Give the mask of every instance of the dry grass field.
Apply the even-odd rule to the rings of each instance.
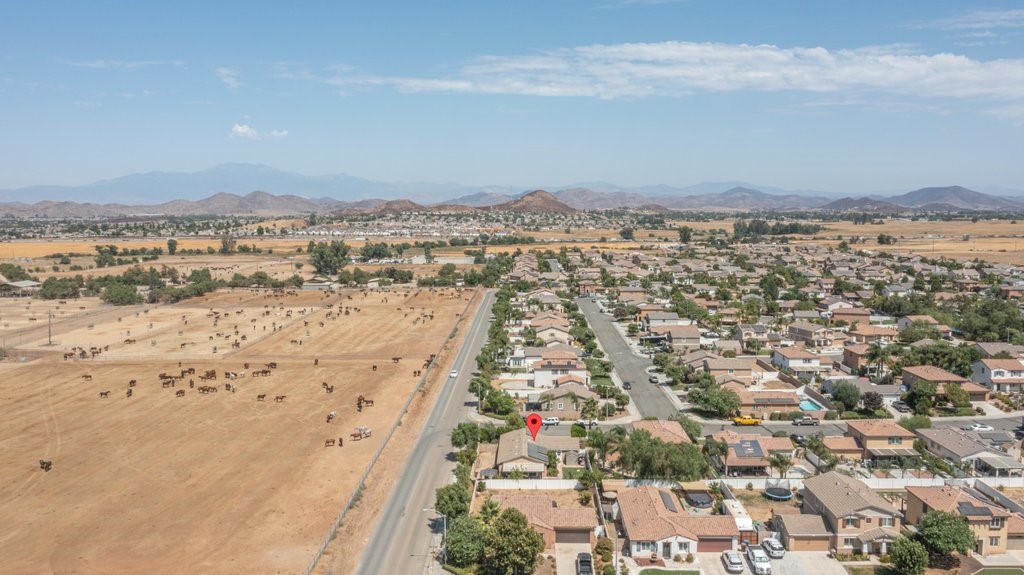
[[[116,308],[90,329],[79,321],[54,324],[54,349],[35,338],[24,342],[25,349],[45,356],[30,362],[0,362],[0,482],[7,487],[0,492],[0,573],[297,573],[307,564],[418,380],[413,374],[444,343],[475,292],[397,288],[392,291],[298,292],[282,295],[226,290],[171,306]],[[110,346],[93,360],[61,359],[71,346]],[[197,371],[165,388],[157,374],[178,374],[189,367]],[[350,436],[356,426],[370,426],[373,436],[356,442]],[[267,375],[254,378],[252,372],[274,361],[279,365]],[[376,404],[357,411],[356,396],[372,397]],[[396,472],[397,462],[381,461],[382,472]],[[246,372],[246,376],[227,381],[224,371]],[[52,471],[41,471],[39,459],[53,460]],[[206,370],[216,370],[217,380],[199,380]],[[340,438],[344,446],[325,447],[325,440]],[[198,393],[201,385],[216,386],[216,393]],[[222,343],[214,355],[209,337]],[[137,343],[123,343],[129,330]],[[210,310],[222,313],[215,325]],[[326,394],[323,382],[336,388]]]

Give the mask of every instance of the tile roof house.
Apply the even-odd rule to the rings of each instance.
[[[994,391],[1013,392],[1019,392],[1024,391],[1024,363],[1016,359],[991,359],[976,360],[972,365],[972,381],[979,383]]]
[[[585,363],[581,361],[573,354],[561,351],[554,351],[542,354],[542,359],[532,364],[533,382],[533,387],[540,388],[548,388],[555,387],[558,379],[564,376],[574,376],[588,386],[590,381],[590,374]]]
[[[807,514],[781,514],[773,516],[773,523],[779,534],[779,540],[789,551],[828,551],[831,547],[833,536],[822,516]]]
[[[642,430],[646,431],[653,437],[661,440],[667,443],[690,444],[693,442],[683,429],[679,422],[671,420],[639,420],[631,423],[633,430]]]
[[[514,508],[522,512],[533,529],[543,536],[546,550],[553,550],[556,543],[586,543],[592,546],[596,543],[595,531],[600,523],[594,507],[559,507],[556,501],[549,496],[525,492],[509,491],[499,491],[492,497],[504,508]]]
[[[846,436],[855,438],[864,451],[862,458],[875,460],[882,459],[892,459],[900,457],[917,457],[917,452],[912,448],[915,435],[892,420],[878,419],[848,420]]]
[[[787,437],[779,437],[763,436],[755,434],[743,434],[728,430],[724,430],[712,434],[710,438],[716,441],[724,441],[728,446],[728,452],[725,457],[717,456],[715,462],[725,476],[731,474],[756,475],[768,475],[770,471],[770,457],[776,453],[792,456],[794,452],[794,447],[791,440]]]
[[[632,557],[647,559],[652,557],[667,558],[698,552],[715,552],[736,548],[739,531],[733,518],[725,515],[691,515],[685,512],[682,504],[671,491],[650,486],[618,489],[615,506],[622,523],[627,548]]]
[[[495,462],[495,467],[499,473],[506,474],[515,471],[520,471],[528,477],[538,478],[543,476],[548,460],[547,451],[552,450],[560,453],[581,450],[581,440],[577,438],[539,434],[535,442],[527,429],[519,429],[502,434],[499,438]]]
[[[796,320],[788,326],[789,335],[796,341],[805,343],[808,347],[825,347],[831,345],[835,335],[834,331],[821,325],[815,324],[802,320]]]
[[[952,428],[917,429],[916,433],[928,451],[957,465],[968,462],[976,469],[982,471],[987,475],[1019,475],[1024,469],[1024,465],[1020,461],[1020,442],[1006,431],[978,432]]]
[[[782,369],[786,369],[794,372],[797,374],[817,373],[823,369],[819,356],[804,349],[799,347],[778,348],[772,352],[771,360],[772,364]]]
[[[906,491],[906,524],[917,525],[925,514],[932,511],[942,511],[965,517],[975,538],[974,552],[985,556],[1006,553],[1009,538],[1008,531],[1008,521],[1014,514],[1001,507],[987,502],[959,487],[947,486],[927,487],[907,486]]]
[[[900,534],[902,515],[894,506],[857,479],[833,471],[804,479],[804,498],[801,511],[805,514],[821,516],[832,536],[831,547],[842,553],[884,554],[895,539]]]

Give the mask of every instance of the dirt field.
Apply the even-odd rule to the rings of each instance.
[[[32,298],[0,298],[0,334],[7,334],[16,330],[33,327],[45,326],[49,319],[49,315],[53,313],[52,322],[58,322],[83,315],[95,310],[103,304],[99,298],[82,298],[71,300],[44,300]]]
[[[111,341],[109,350],[93,360],[62,360],[56,351],[37,361],[0,363],[0,402],[5,418],[0,430],[0,482],[9,487],[0,493],[0,548],[0,573],[295,573],[304,569],[418,379],[412,375],[429,355],[438,351],[473,294],[469,291],[341,292],[333,296],[311,291],[270,298],[241,289],[131,315],[84,330],[79,325],[65,333],[54,325],[59,350]],[[183,348],[175,344],[230,330],[237,318],[240,332],[256,319],[257,335],[238,348],[227,346],[214,355],[208,341]],[[198,371],[165,389],[157,376],[161,371],[176,375],[189,366]],[[374,435],[357,442],[349,437],[356,426],[369,426]],[[280,365],[267,376],[254,378],[251,372],[272,361]],[[357,412],[354,398],[363,393],[376,403]],[[207,314],[211,308],[226,314],[215,328]],[[124,344],[122,335],[130,329],[140,336],[136,344]],[[207,369],[218,372],[216,382],[198,379]],[[53,469],[46,473],[39,468],[38,459],[53,460]],[[246,372],[246,377],[226,381],[224,371]],[[324,447],[325,439],[344,439],[343,447]],[[199,394],[199,385],[216,385],[217,393]],[[126,397],[129,379],[138,379],[131,398]],[[335,386],[335,393],[324,393],[321,382]],[[325,423],[330,411],[338,415],[333,423]]]

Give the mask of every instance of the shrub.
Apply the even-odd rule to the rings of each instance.
[[[836,411],[830,410],[826,412],[824,420],[829,420],[829,421],[837,419],[837,415]]]
[[[602,575],[616,575],[616,571],[614,566],[610,564],[605,564],[602,570]]]
[[[586,506],[590,504],[592,499],[592,494],[588,491],[581,491],[579,495],[579,500],[580,504]]]
[[[605,551],[601,553],[601,558],[603,563],[607,564],[611,562],[613,557],[612,558],[612,553],[609,551]]]
[[[688,553],[685,560],[688,563],[693,563],[695,559],[693,554],[692,553]]]
[[[594,548],[595,554],[601,555],[606,552],[612,552],[614,548],[614,544],[610,538],[604,537],[600,537],[597,541]]]
[[[571,437],[576,438],[582,438],[587,437],[587,432],[586,428],[582,425],[574,423],[570,429],[570,433]]]
[[[841,416],[841,419],[846,420],[850,420],[861,419],[862,417],[858,412],[854,411],[844,411]]]

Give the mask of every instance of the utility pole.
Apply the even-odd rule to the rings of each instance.
[[[48,312],[48,345],[52,347],[52,319],[53,315],[52,310]]]

